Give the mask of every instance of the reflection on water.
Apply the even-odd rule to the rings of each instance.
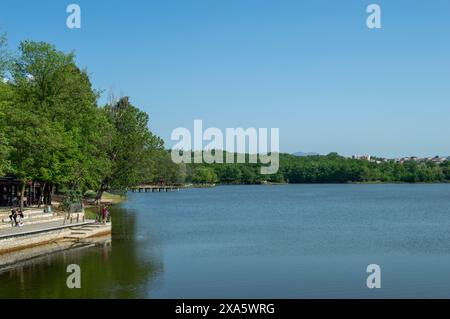
[[[2,254],[0,260],[0,272],[3,272],[16,269],[20,267],[39,263],[46,260],[57,260],[57,253],[65,254],[69,253],[73,254],[76,251],[85,250],[89,248],[102,246],[105,253],[109,252],[111,247],[112,238],[110,234],[107,235],[94,237],[75,241],[72,239],[59,240],[54,242],[20,250]]]
[[[112,238],[98,238],[76,245],[70,249],[25,261],[8,268],[0,269],[0,298],[142,298],[148,296],[147,290],[151,286],[153,281],[162,271],[162,265],[157,256],[147,249],[144,255],[136,243],[136,215],[131,211],[126,211],[116,207],[111,210],[114,221]],[[78,264],[81,268],[81,289],[67,289],[66,280],[70,274],[65,271],[69,264]],[[7,256],[2,256],[2,262],[6,263]],[[51,249],[54,247],[42,247],[39,249]],[[29,251],[30,257],[37,252]]]

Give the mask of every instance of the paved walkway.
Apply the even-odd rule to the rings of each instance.
[[[94,220],[86,220],[85,222],[73,223],[72,224],[66,223],[65,226],[63,221],[50,222],[46,223],[26,225],[26,224],[22,227],[13,227],[5,229],[0,229],[0,238],[4,237],[8,237],[16,235],[21,235],[36,232],[50,230],[54,229],[67,228],[77,226],[96,223]]]

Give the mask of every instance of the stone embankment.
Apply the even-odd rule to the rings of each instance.
[[[111,233],[111,223],[101,224],[97,223],[93,220],[86,220],[83,213],[79,213],[68,215],[59,215],[52,213],[44,213],[43,210],[35,209],[31,209],[24,212],[23,227],[13,227],[9,217],[10,213],[6,211],[0,212],[0,254],[2,254],[60,241],[71,241],[75,242],[86,238],[90,238],[105,235]]]

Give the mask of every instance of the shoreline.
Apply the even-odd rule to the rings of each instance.
[[[35,251],[32,258],[36,258],[44,255],[48,255],[49,251],[45,247],[51,245],[64,245],[64,243],[69,243],[73,244],[82,243],[87,240],[94,238],[105,236],[111,237],[112,229],[112,222],[104,224],[95,222],[96,211],[101,206],[86,202],[84,213],[77,213],[77,223],[66,223],[64,213],[56,215],[63,218],[56,222],[47,222],[36,225],[30,224],[13,232],[17,228],[9,228],[2,234],[0,231],[0,255],[2,258],[8,255],[14,254],[14,263],[22,262],[24,258],[30,258],[26,251],[31,249]],[[126,196],[115,194],[105,193],[101,201],[101,205],[117,205],[127,200]],[[78,222],[79,216],[82,216],[82,221]],[[71,245],[67,245],[67,249],[70,249]],[[36,251],[42,251],[38,254]],[[11,262],[7,263],[11,266]]]
[[[110,234],[112,226],[110,223],[106,224],[96,224],[95,221],[89,221],[81,223],[57,226],[11,234],[0,236],[0,257],[8,253],[19,252],[28,249],[50,244],[57,244],[66,241],[72,242],[73,243],[80,242],[85,239],[103,236]]]
[[[51,256],[58,253],[66,251],[92,247],[98,244],[105,243],[111,243],[111,235],[107,233],[103,235],[99,233],[97,236],[86,238],[87,239],[75,243],[69,240],[62,240],[55,242],[51,242],[21,249],[13,251],[7,252],[1,254],[0,268],[0,272],[6,271],[30,262]]]
[[[193,185],[188,187],[183,188],[212,188],[222,186],[275,186],[298,185],[433,185],[446,184],[450,184],[450,181],[422,182],[397,182],[393,181],[389,182],[380,182],[372,181],[370,182],[331,182],[323,183],[319,182],[301,183],[255,183],[251,184],[239,183],[221,184],[219,183],[212,186]]]

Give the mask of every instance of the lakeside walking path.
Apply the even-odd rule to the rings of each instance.
[[[10,213],[6,210],[0,211],[0,255],[11,252],[65,240],[76,241],[103,235],[110,234],[112,228],[110,223],[99,223],[94,220],[86,220],[83,213],[62,214],[50,213],[45,213],[42,209],[32,208],[24,211],[23,227],[12,227],[11,221],[9,217]]]
[[[42,232],[55,230],[75,227],[79,226],[96,224],[94,220],[87,220],[83,222],[75,223],[69,224],[71,223],[66,223],[65,224],[63,220],[59,220],[59,221],[36,224],[25,225],[22,227],[13,227],[2,229],[0,229],[0,239],[8,237],[19,236],[37,233]]]
[[[94,220],[87,220],[83,222],[69,224],[62,221],[57,221],[38,224],[32,224],[21,227],[14,227],[0,230],[0,272],[10,269],[23,262],[69,249],[85,248],[92,247],[99,243],[105,244],[111,242],[111,223],[104,224],[98,223]]]

